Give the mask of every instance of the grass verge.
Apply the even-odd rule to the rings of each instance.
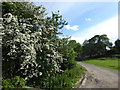
[[[97,59],[91,59],[83,61],[80,62],[83,62],[93,64],[99,66],[111,69],[116,70],[120,70],[120,65],[119,67],[118,63],[120,60],[119,58],[99,58]]]
[[[77,64],[75,64],[77,65],[73,68],[69,70],[66,70],[64,73],[56,75],[56,76],[51,78],[51,82],[49,82],[49,86],[51,87],[48,87],[54,89],[57,88],[62,88],[66,89],[70,88],[75,87],[75,83],[79,80],[80,80],[81,77],[85,74],[86,70],[86,69],[81,66]]]

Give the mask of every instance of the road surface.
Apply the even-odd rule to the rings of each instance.
[[[79,62],[77,63],[79,64],[87,69],[88,72],[87,73],[85,77],[87,77],[83,80],[83,84],[79,87],[82,88],[118,88],[118,71],[117,70],[113,70],[97,66],[90,64]]]

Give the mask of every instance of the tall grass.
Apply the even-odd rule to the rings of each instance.
[[[81,66],[77,64],[76,63],[75,67],[69,70],[66,70],[64,73],[56,75],[57,76],[50,77],[50,81],[49,79],[47,83],[46,81],[46,87],[45,88],[54,89],[58,88],[57,89],[59,88],[60,89],[66,89],[64,90],[69,89],[75,86],[75,84],[82,76],[83,75],[85,74],[86,69]]]

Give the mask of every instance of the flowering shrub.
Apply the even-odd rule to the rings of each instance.
[[[57,30],[60,29],[65,25],[67,24],[65,20],[63,20],[61,14],[60,16],[58,11],[58,13],[52,13],[52,16],[50,17],[45,16],[45,9],[42,5],[38,7],[31,3],[21,2],[17,2],[11,3],[13,2],[6,3],[8,2],[3,2],[3,30],[4,34],[3,36],[2,43],[3,59],[2,57],[3,65],[3,75],[5,79],[17,76],[21,76],[23,78],[28,81],[34,80],[34,83],[40,83],[46,79],[48,77],[52,77],[50,76],[55,75],[64,71],[61,67],[63,63],[64,65],[64,61],[68,60],[67,64],[69,59],[73,59],[75,55],[73,51],[69,51],[68,47],[66,51],[61,47],[66,47],[67,43],[67,41],[65,42],[56,35],[61,33]],[[67,53],[67,57],[66,57],[63,52]],[[62,53],[60,50],[61,48],[63,51]],[[43,83],[40,85],[43,85],[44,81]]]

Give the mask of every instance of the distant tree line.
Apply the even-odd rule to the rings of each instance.
[[[76,42],[75,40],[70,40],[68,46],[72,47],[77,54],[77,58],[76,59],[90,58],[99,57],[106,56],[110,56],[114,54],[120,54],[120,40],[118,39],[116,40],[114,44],[116,45],[112,46],[114,45],[109,41],[109,37],[108,39],[107,35],[103,34],[104,35],[96,35],[88,40],[85,40],[81,46],[81,44]]]

